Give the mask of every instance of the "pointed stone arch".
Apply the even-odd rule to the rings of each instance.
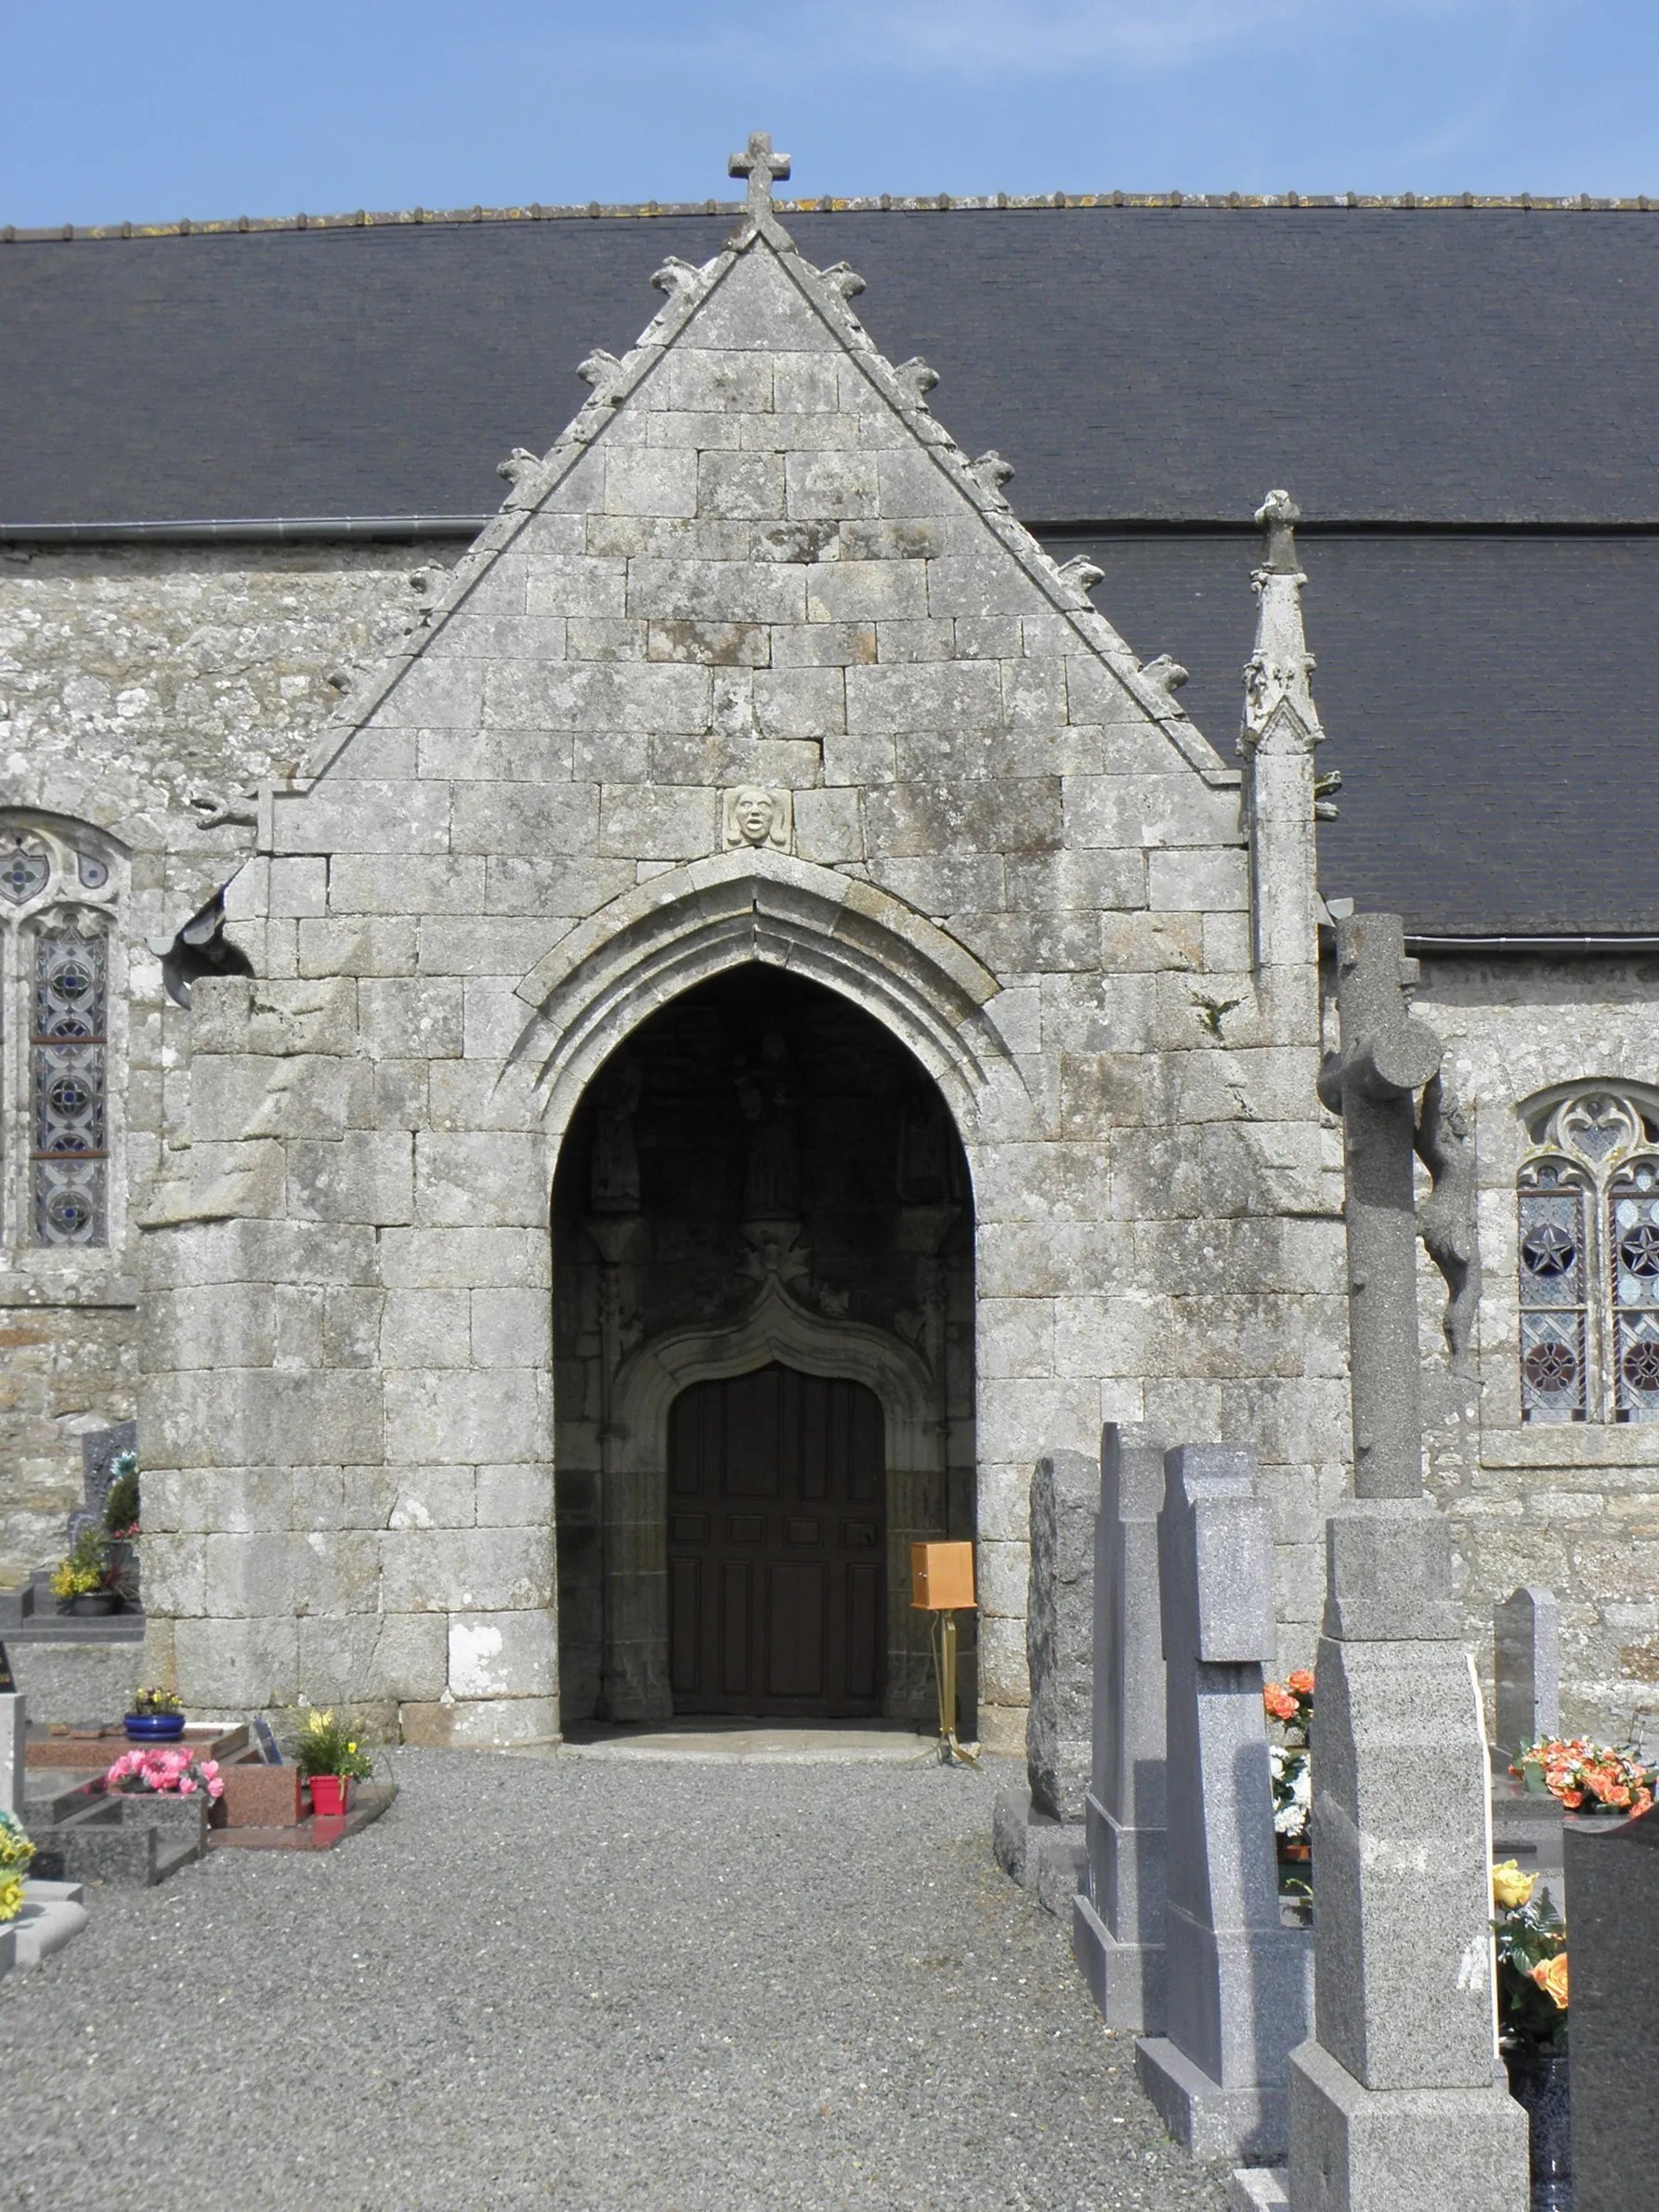
[[[901,1041],[939,1085],[970,1152],[993,1094],[1024,1100],[1024,1085],[990,1010],[1001,988],[993,975],[937,925],[879,887],[777,853],[747,850],[674,869],[617,899],[564,938],[518,986],[518,996],[538,1010],[515,1046],[514,1064],[542,1096],[542,1119],[557,1144],[588,1081],[624,1037],[653,1010],[709,976],[750,961],[792,971],[834,989],[872,1015]]]
[[[817,1316],[772,1278],[745,1315],[718,1329],[682,1329],[637,1347],[620,1367],[613,1388],[612,1416],[617,1468],[627,1472],[651,1472],[666,1465],[669,1411],[674,1398],[694,1382],[735,1377],[774,1361],[813,1375],[857,1381],[872,1391],[883,1406],[890,1472],[924,1466],[939,1422],[935,1386],[924,1361],[908,1345],[881,1329]]]
[[[908,1718],[924,1657],[924,1643],[905,1601],[911,1541],[946,1533],[947,1439],[936,1380],[915,1350],[881,1329],[817,1316],[772,1277],[745,1314],[721,1327],[679,1329],[637,1347],[619,1368],[613,1387],[605,1511],[612,1576],[604,1670],[612,1718],[629,1720],[664,1719],[674,1709],[669,1672],[670,1610],[667,1563],[670,1409],[682,1392],[699,1382],[735,1378],[775,1362],[808,1374],[859,1382],[878,1397],[883,1416],[887,1614],[887,1711]]]

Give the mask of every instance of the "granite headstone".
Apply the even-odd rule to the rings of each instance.
[[[1569,1823],[1563,1836],[1570,1969],[1570,2019],[1574,2212],[1632,2212],[1646,2192],[1659,2191],[1659,1808],[1601,1831]]]
[[[1507,1761],[1518,1748],[1557,1734],[1559,1728],[1559,1604],[1551,1590],[1521,1585],[1497,1605],[1495,1612],[1495,1733],[1496,1748]]]
[[[1109,1423],[1102,1434],[1100,1504],[1094,1525],[1091,1777],[1086,1806],[1088,1878],[1073,1905],[1073,1952],[1105,2023],[1158,2035],[1164,2029],[1164,1948],[1166,1822],[1165,1770],[1166,1684],[1159,1605],[1156,1521],[1163,1503],[1165,1441],[1145,1426]]]
[[[1271,1512],[1257,1491],[1254,1453],[1243,1447],[1186,1445],[1166,1456],[1166,1498],[1158,1526],[1161,1610],[1167,1684],[1168,1894],[1165,1922],[1166,2035],[1137,2043],[1137,2075],[1169,2130],[1195,2158],[1236,2154],[1259,2160],[1283,2155],[1288,2143],[1287,2061],[1307,2034],[1312,2009],[1312,1937],[1281,1920],[1263,1684],[1275,1652]]]

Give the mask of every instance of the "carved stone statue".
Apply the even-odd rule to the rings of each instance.
[[[789,851],[792,839],[792,811],[790,792],[770,791],[754,785],[744,785],[725,792],[723,809],[723,841],[727,849],[744,846]]]
[[[1417,1225],[1422,1241],[1446,1283],[1449,1294],[1442,1324],[1454,1372],[1468,1372],[1474,1321],[1482,1289],[1477,1227],[1475,1148],[1466,1117],[1443,1071],[1426,1085],[1414,1139],[1415,1151],[1432,1177],[1432,1192],[1417,1208]]]
[[[780,1030],[770,1027],[763,1040],[759,1065],[739,1069],[737,1083],[740,1107],[750,1130],[743,1208],[744,1220],[792,1220],[800,1218],[800,1181],[796,1105],[787,1043]]]

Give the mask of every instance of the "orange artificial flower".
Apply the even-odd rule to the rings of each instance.
[[[1559,1793],[1562,1804],[1569,1809],[1575,1809],[1583,1803],[1583,1792],[1562,1788]]]
[[[1287,1688],[1300,1695],[1313,1695],[1315,1684],[1314,1673],[1309,1669],[1299,1669],[1291,1672],[1287,1678]]]
[[[1568,1960],[1566,1953],[1562,1952],[1549,1960],[1541,1962],[1532,1969],[1530,1977],[1553,2001],[1560,2009],[1568,2010]]]
[[[1298,1711],[1297,1700],[1278,1682],[1269,1682],[1263,1689],[1263,1706],[1270,1716],[1282,1721],[1293,1719]]]

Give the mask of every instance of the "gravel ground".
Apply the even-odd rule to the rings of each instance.
[[[400,1752],[398,1801],[379,1824],[327,1856],[218,1852],[157,1891],[91,1891],[92,1926],[53,1961],[0,1981],[0,2205],[74,2212],[113,2206],[406,2212],[554,2206],[586,2212],[767,2212],[777,2206],[1218,2212],[1220,2182],[1169,2145],[1134,2085],[1132,2042],[1103,2031],[1069,1959],[1066,1932],[1001,1876],[989,1857],[992,1797],[1001,1774],[920,1767],[648,1764]]]

